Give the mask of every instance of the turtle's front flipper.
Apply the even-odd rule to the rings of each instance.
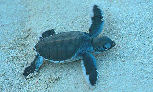
[[[43,63],[43,57],[38,55],[37,54],[34,60],[31,64],[31,65],[25,68],[23,75],[26,77],[31,73],[34,73],[34,71],[38,71],[40,67]]]
[[[87,79],[93,87],[96,83],[98,74],[96,66],[96,60],[94,56],[92,54],[88,53],[85,53],[81,56],[83,56],[82,67],[83,67],[83,71],[86,71],[84,72],[87,77]]]
[[[89,29],[89,35],[92,37],[97,37],[101,32],[103,28],[104,21],[103,20],[102,21],[103,17],[101,13],[101,11],[96,4],[95,6],[94,4],[93,10],[94,16],[92,18],[92,23]]]
[[[50,29],[52,30],[48,30],[42,33],[42,37],[39,38],[41,39],[54,35],[55,33],[54,29]]]

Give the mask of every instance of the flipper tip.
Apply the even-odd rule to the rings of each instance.
[[[29,74],[34,73],[35,69],[35,67],[29,66],[27,67],[26,67],[23,73],[23,74],[26,78]]]
[[[97,73],[98,75],[97,70],[93,71],[89,74],[89,80],[91,85],[94,86],[95,86],[97,79]]]

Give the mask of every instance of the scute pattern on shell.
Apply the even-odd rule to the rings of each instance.
[[[40,56],[42,56],[46,59],[50,60],[59,61],[69,59],[73,56],[74,56],[77,51],[80,47],[84,40],[83,38],[86,37],[84,33],[85,32],[74,31],[70,31],[72,32],[64,32],[47,37],[41,40],[37,43],[35,47],[37,52],[38,52]]]

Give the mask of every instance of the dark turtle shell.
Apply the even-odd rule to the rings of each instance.
[[[83,43],[84,41],[83,37],[84,38],[88,36],[83,32],[77,31],[72,31],[70,32],[64,32],[57,34],[55,34],[55,35],[44,38],[37,43],[35,47],[36,51],[38,52],[40,56],[42,56],[46,59],[56,61],[60,61],[64,60],[69,59],[75,55],[75,54]]]

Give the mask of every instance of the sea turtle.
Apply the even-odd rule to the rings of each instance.
[[[93,7],[93,11],[94,15],[92,18],[92,23],[90,28],[89,29],[89,33],[78,31],[63,32],[56,34],[55,35],[55,31],[53,29],[45,32],[42,35],[42,36],[38,42],[35,46],[35,51],[36,49],[37,54],[34,60],[31,64],[31,65],[26,68],[25,69],[23,75],[26,77],[31,73],[35,72],[33,71],[38,71],[40,67],[43,63],[44,59],[46,60],[46,59],[52,62],[58,63],[62,62],[80,60],[78,59],[82,59],[83,69],[84,70],[85,68],[85,73],[88,77],[88,79],[91,85],[94,86],[96,83],[98,74],[96,66],[96,60],[93,54],[95,52],[102,52],[107,50],[110,49],[115,46],[115,42],[106,36],[98,37],[98,36],[101,32],[104,24],[103,17],[101,13],[101,11],[97,5],[94,5]]]

